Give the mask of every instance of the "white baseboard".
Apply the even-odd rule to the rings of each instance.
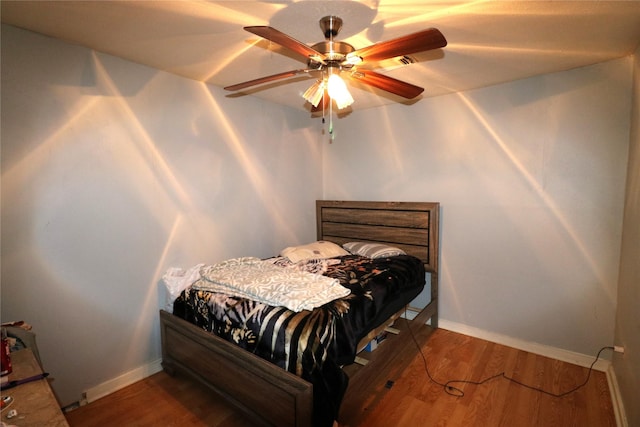
[[[444,319],[439,319],[438,325],[440,328],[471,336],[536,354],[585,367],[589,368],[594,361],[596,355],[587,355],[524,340],[505,335],[484,330]],[[612,363],[608,360],[600,359],[595,364],[593,368],[606,373]]]
[[[628,421],[624,409],[623,402],[616,376],[612,363],[606,372],[614,413],[616,420],[616,425],[619,427],[628,427]]]
[[[113,379],[107,381],[89,389],[83,393],[83,401],[79,403],[82,405],[93,402],[98,399],[121,389],[136,382],[141,380],[162,370],[161,359],[159,359],[125,373]]]

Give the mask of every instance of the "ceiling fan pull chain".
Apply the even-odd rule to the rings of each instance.
[[[330,143],[332,143],[333,142],[335,138],[333,126],[333,122],[332,105],[333,103],[330,99],[329,106],[329,127]]]

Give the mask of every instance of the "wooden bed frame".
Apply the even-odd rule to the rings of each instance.
[[[313,388],[311,383],[260,358],[165,311],[160,311],[163,369],[172,375],[177,371],[190,375],[226,398],[233,404],[262,424],[281,426],[312,426],[313,404]],[[340,244],[350,241],[363,241],[384,243],[398,247],[422,260],[431,277],[431,300],[410,323],[411,328],[423,326],[429,319],[431,328],[437,328],[437,318],[439,235],[439,204],[423,202],[386,202],[326,201],[318,200],[316,204],[318,240],[327,240]],[[378,333],[377,329],[361,342],[362,346]],[[252,384],[249,389],[242,384]]]

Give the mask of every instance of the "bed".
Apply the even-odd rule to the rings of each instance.
[[[186,291],[175,301],[174,314],[160,310],[163,368],[170,374],[180,371],[202,382],[261,423],[268,425],[287,426],[330,425],[337,415],[348,381],[341,367],[354,362],[356,354],[396,318],[409,310],[416,312],[410,327],[422,327],[428,322],[430,328],[437,328],[439,204],[423,202],[375,202],[318,200],[316,204],[317,239],[341,245],[349,242],[382,243],[401,249],[406,255],[382,258],[371,266],[357,254],[340,257],[340,269],[347,265],[350,276],[366,277],[368,307],[380,300],[376,291],[378,281],[407,279],[412,285],[404,287],[379,309],[354,329],[354,320],[344,327],[340,310],[344,302],[340,299],[312,311],[304,311],[294,314],[286,310],[243,300],[238,307],[251,313],[242,320],[258,318],[295,319],[295,344],[290,336],[276,338],[300,352],[293,351],[276,360],[273,347],[267,355],[255,336],[238,338],[239,330],[217,322],[208,314],[210,294],[200,291]],[[430,302],[424,307],[416,309],[407,305],[423,289],[426,271],[430,284]],[[359,293],[359,285],[353,285],[348,304],[358,304],[352,295]],[[233,298],[224,311],[233,312],[239,300]],[[301,345],[299,335],[315,337]],[[327,273],[346,274],[326,266]],[[416,277],[414,266],[417,262],[422,277]],[[397,266],[401,273],[386,273]],[[223,337],[210,333],[211,328]]]

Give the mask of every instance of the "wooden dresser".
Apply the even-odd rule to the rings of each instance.
[[[11,396],[14,400],[9,406],[2,410],[2,421],[8,425],[48,427],[69,426],[50,387],[46,378],[30,382],[1,391],[2,396]],[[31,349],[27,348],[10,353],[13,372],[9,376],[8,381],[19,380],[43,373],[42,370]],[[7,420],[7,416],[10,410],[17,410],[17,415]]]

